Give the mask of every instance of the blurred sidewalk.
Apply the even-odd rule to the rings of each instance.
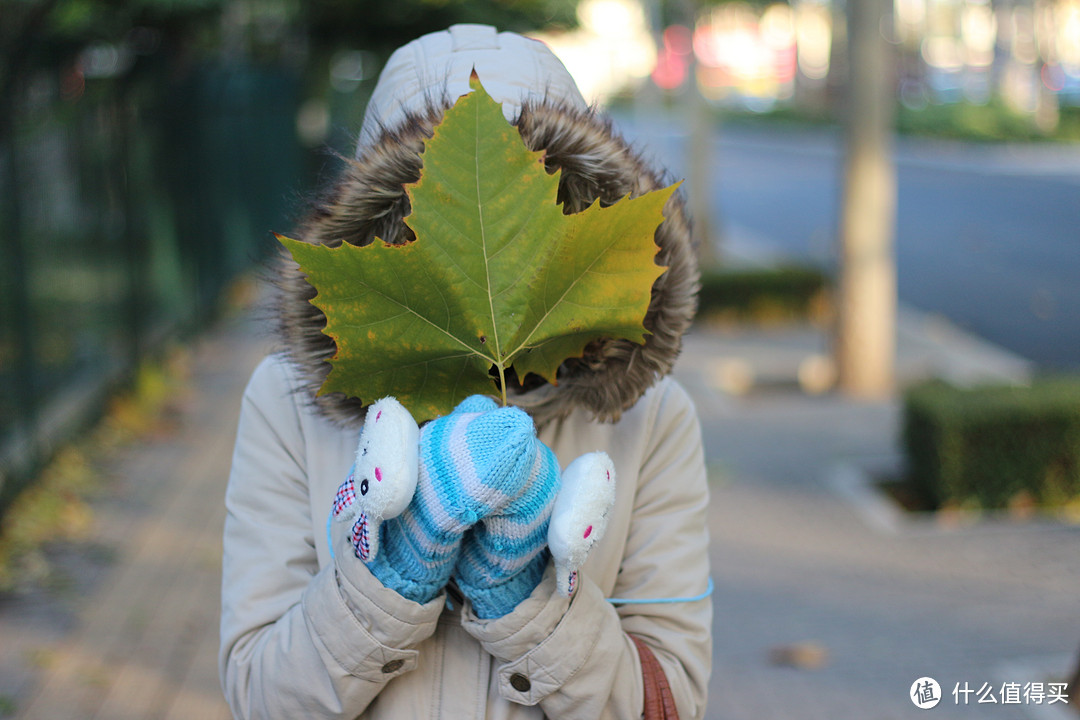
[[[94,533],[79,546],[61,548],[62,556],[51,557],[68,582],[25,595],[0,599],[0,718],[104,720],[138,719],[209,720],[230,718],[218,681],[217,664],[222,527],[224,520],[224,496],[242,391],[252,370],[270,345],[249,314],[222,323],[195,344],[192,378],[177,432],[133,444],[110,462],[106,485],[93,501]]]
[[[1060,704],[1002,706],[1000,696],[1005,683],[1061,681],[1075,661],[1080,637],[1080,528],[1049,518],[910,515],[896,509],[872,483],[875,473],[894,471],[899,465],[900,402],[854,402],[834,394],[810,395],[799,390],[798,365],[823,350],[823,337],[808,330],[692,332],[676,374],[698,402],[712,484],[710,523],[714,594],[714,661],[708,718],[712,720],[883,720],[922,717],[907,695],[913,682],[924,675],[937,679],[945,694],[933,717],[1007,720],[1069,718]],[[956,377],[1005,380],[1024,377],[1026,364],[941,323],[907,312],[901,325],[898,375],[910,381],[927,372],[946,372]],[[736,394],[722,390],[734,360],[755,370],[759,382]],[[966,683],[974,690],[990,687],[999,704],[956,703],[951,692]]]
[[[1080,530],[1053,521],[992,519],[958,527],[886,514],[871,487],[859,481],[861,468],[892,462],[898,452],[898,402],[860,403],[800,390],[798,368],[827,348],[821,332],[804,328],[726,332],[698,329],[690,334],[676,373],[699,404],[713,489],[711,516],[715,619],[715,663],[708,716],[711,720],[825,719],[882,720],[919,716],[907,693],[913,680],[927,674],[940,681],[945,697],[934,716],[1011,720],[1062,707],[954,705],[953,683],[991,684],[1053,678],[1064,673],[1080,641]],[[89,592],[38,605],[33,597],[0,601],[0,700],[0,714],[23,718],[227,718],[216,670],[221,532],[224,494],[240,396],[250,372],[270,344],[254,322],[257,312],[224,324],[197,344],[192,396],[177,434],[136,445],[115,462],[113,487],[94,504],[99,528],[72,563],[93,566],[98,576],[82,582]],[[1023,379],[1027,364],[934,320],[904,311],[899,334],[899,374],[905,381],[936,373],[963,378]],[[731,366],[754,379],[732,391]]]

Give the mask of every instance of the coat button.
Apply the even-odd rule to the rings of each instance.
[[[510,678],[510,683],[513,688],[518,691],[524,693],[528,692],[531,688],[531,682],[525,675],[518,673],[513,673]]]
[[[388,674],[398,671],[404,664],[404,660],[400,659],[396,659],[388,662],[382,666],[381,670],[383,674]]]

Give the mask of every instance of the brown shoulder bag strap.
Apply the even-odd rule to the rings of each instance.
[[[644,684],[644,720],[678,720],[678,714],[668,681],[662,667],[649,647],[638,637],[630,635],[637,648],[642,668]]]

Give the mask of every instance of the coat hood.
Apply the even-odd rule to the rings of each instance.
[[[380,77],[367,111],[355,158],[347,161],[341,177],[299,226],[296,237],[304,242],[336,246],[344,242],[362,246],[378,237],[389,243],[409,242],[416,238],[403,221],[410,209],[405,186],[419,181],[424,145],[447,107],[468,90],[468,77],[474,67],[489,94],[498,101],[531,150],[544,150],[546,171],[560,173],[558,199],[566,213],[580,212],[595,201],[611,205],[628,194],[635,197],[670,184],[614,132],[610,121],[587,106],[565,69],[543,44],[512,33],[498,33],[485,26],[456,26],[446,31],[425,36],[395,51]],[[512,401],[526,409],[539,427],[580,407],[600,421],[615,421],[673,366],[696,307],[698,275],[683,198],[677,192],[664,208],[665,220],[656,230],[657,263],[669,267],[655,282],[644,324],[649,333],[643,345],[616,339],[601,339],[588,345],[583,357],[566,360],[559,371],[557,387],[529,375],[512,391]],[[326,316],[310,302],[317,293],[286,252],[277,266],[280,338],[319,412],[339,425],[358,426],[366,410],[362,400],[338,394],[314,396],[329,372],[336,345],[323,331]]]

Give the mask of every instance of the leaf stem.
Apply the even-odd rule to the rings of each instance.
[[[502,406],[504,407],[508,406],[506,385],[505,368],[503,363],[496,363],[499,372],[499,376],[501,396]]]

